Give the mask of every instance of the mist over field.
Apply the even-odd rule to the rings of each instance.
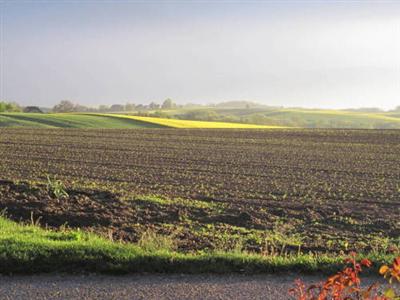
[[[246,100],[274,106],[331,108],[372,107],[391,109],[400,104],[400,2],[326,2],[322,1],[304,2],[96,2],[89,1],[73,2],[48,2],[2,1],[0,5],[1,15],[1,69],[0,99],[17,102],[23,106],[32,105],[51,107],[64,98],[88,106],[129,102],[138,103],[161,102],[169,96],[179,104],[191,102],[203,104],[232,100]]]

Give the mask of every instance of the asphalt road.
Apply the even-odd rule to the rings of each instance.
[[[175,299],[275,299],[290,299],[287,293],[293,282],[298,276],[290,275],[284,276],[262,275],[251,276],[241,275],[141,275],[117,276],[87,275],[83,276],[63,275],[41,275],[37,276],[0,276],[0,299],[119,299]],[[317,282],[317,277],[302,277],[308,282]]]
[[[321,281],[321,277],[298,275],[215,275],[210,274],[194,275],[157,275],[141,274],[125,276],[81,275],[66,275],[52,274],[50,275],[20,276],[0,276],[0,299],[30,299],[77,299],[81,300],[94,299],[109,300],[137,299],[156,300],[171,299],[175,300],[186,299],[247,299],[280,300],[291,299],[288,294],[288,290],[293,286],[294,280],[300,277],[306,284],[317,283]],[[368,277],[362,281],[368,285],[381,280],[377,277]]]

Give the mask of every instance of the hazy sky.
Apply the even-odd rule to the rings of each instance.
[[[154,100],[159,102],[168,97],[180,103],[192,102],[207,103],[229,100],[251,100],[271,105],[339,108],[369,106],[391,108],[400,104],[400,1],[387,2],[345,1],[275,1],[152,1],[0,1],[2,21],[0,42],[1,46],[1,99],[16,101],[23,105],[51,106],[62,99],[68,99],[88,105],[134,102],[147,103]]]

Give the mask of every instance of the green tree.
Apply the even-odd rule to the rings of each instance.
[[[134,111],[136,107],[135,104],[130,103],[126,103],[128,104],[125,104],[125,109],[124,107],[125,111],[131,112],[129,111]]]
[[[101,112],[106,112],[110,110],[109,106],[105,105],[100,105],[98,109],[100,113]]]
[[[176,104],[169,98],[167,98],[162,104],[161,109],[172,109],[176,107]]]
[[[90,109],[88,107],[81,105],[77,104],[76,106],[75,104],[74,111],[77,112],[88,112]]]
[[[62,100],[59,104],[55,105],[52,110],[57,113],[73,112],[75,110],[75,106],[71,101],[67,100]]]
[[[0,103],[0,112],[21,112],[22,110],[20,106],[16,103],[12,102],[8,102],[2,101]]]
[[[123,111],[125,110],[125,106],[120,104],[113,104],[112,106],[111,104],[110,111],[114,112],[118,112]]]
[[[151,102],[149,105],[149,109],[151,110],[155,110],[160,108],[160,105],[154,102]]]
[[[211,121],[215,121],[221,118],[221,116],[213,110],[194,110],[181,115],[182,119],[193,120],[200,120]]]

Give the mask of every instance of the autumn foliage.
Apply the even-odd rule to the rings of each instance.
[[[400,282],[400,257],[394,259],[392,266],[382,266],[379,271],[388,281],[389,287],[384,288],[376,283],[362,288],[360,274],[364,268],[369,268],[373,264],[367,258],[357,262],[356,253],[353,252],[345,262],[346,266],[343,270],[334,275],[329,277],[324,283],[316,284],[306,287],[305,283],[299,279],[295,281],[295,287],[288,291],[296,300],[400,300],[400,295],[396,294],[393,285],[396,282]]]

